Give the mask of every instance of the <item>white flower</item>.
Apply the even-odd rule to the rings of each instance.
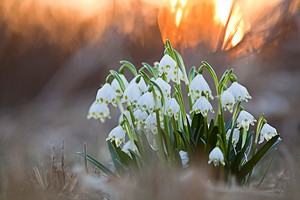
[[[201,112],[201,113],[205,118],[207,115],[209,110],[210,111],[213,113],[214,111],[211,104],[210,103],[205,97],[201,96],[200,98],[196,100],[197,101],[193,104],[192,111],[190,112],[195,112],[197,114]]]
[[[249,94],[247,89],[243,86],[236,82],[233,82],[231,86],[227,89],[234,97],[236,101],[244,101],[248,102],[246,101],[249,101],[247,100],[252,98]]]
[[[167,78],[169,78],[174,82],[178,84],[179,84],[181,80],[184,80],[184,77],[182,72],[178,66],[175,66],[175,67],[172,72],[171,70]]]
[[[130,154],[129,151],[129,149],[133,151],[137,151],[137,149],[136,145],[129,140],[130,141],[127,141],[124,145],[123,144],[122,151],[128,154]]]
[[[117,79],[114,79],[111,84],[112,87],[117,94],[118,96],[122,96],[123,92],[121,89],[119,82],[118,83]],[[128,82],[126,78],[123,74],[119,74],[119,75],[122,80],[124,84],[126,90],[127,85],[128,87]]]
[[[231,141],[234,147],[235,147],[239,140],[240,134],[240,133],[239,129],[235,128],[233,131],[232,135],[232,139]],[[226,138],[228,140],[230,139],[230,135],[232,130],[230,129],[227,131]]]
[[[190,91],[189,95],[191,95],[195,100],[201,97],[202,95],[202,91],[207,97],[211,97],[209,98],[213,99],[212,92],[208,84],[204,78],[201,74],[197,74],[191,82],[190,87]]]
[[[98,102],[107,104],[112,103],[114,106],[116,101],[117,95],[117,94],[114,90],[110,84],[107,83],[103,85],[98,91],[96,97],[96,101]]]
[[[180,107],[175,98],[171,98],[171,99],[166,101],[165,103],[164,110],[166,115],[170,116],[174,116],[174,117],[177,121],[178,117],[178,115],[180,111]]]
[[[171,86],[161,78],[157,78],[156,80],[153,80],[160,88],[161,89],[165,99],[169,99],[171,95]],[[161,100],[161,94],[155,86],[155,92],[159,100],[160,98]]]
[[[154,112],[155,113],[151,113],[146,119],[144,128],[148,131],[152,132],[153,134],[157,134],[158,132],[156,120],[156,113]]]
[[[173,70],[177,64],[175,60],[174,60],[167,54],[165,54],[162,58],[159,63],[159,69],[158,67],[159,74],[160,76],[164,74],[167,76],[168,76],[169,72]]]
[[[105,122],[106,117],[107,118],[110,118],[110,112],[108,106],[104,103],[97,103],[96,101],[92,103],[89,109],[87,117],[89,119],[93,118],[95,119],[99,119],[102,121],[100,122]]]
[[[180,152],[179,150],[179,154],[181,159],[182,165],[183,167],[187,167],[188,165],[189,160],[188,153],[185,151],[181,150]]]
[[[263,142],[265,138],[268,141],[273,137],[277,135],[277,133],[276,129],[268,124],[264,124],[261,130],[259,144]]]
[[[125,90],[122,98],[122,102],[129,102],[133,105],[135,105],[140,97],[142,93],[141,92],[137,83],[131,83]]]
[[[126,110],[120,115],[119,119],[119,123],[120,123],[125,120],[125,116],[126,117],[130,125],[132,126],[133,124],[130,112],[127,110]]]
[[[249,126],[251,125],[253,126],[256,121],[256,120],[251,114],[246,111],[242,110],[239,115],[237,119],[237,126],[238,128],[242,128],[242,127],[246,130],[248,131],[249,130]]]
[[[152,112],[154,111],[155,103],[154,98],[152,92],[147,92],[145,93],[139,98],[137,103],[140,109],[150,111],[148,112]]]
[[[138,130],[140,130],[143,125],[144,125],[148,116],[147,112],[140,109],[136,109],[138,110],[135,110],[133,114],[135,119],[135,122],[134,122],[137,127]]]
[[[209,155],[209,159],[208,163],[209,165],[212,161],[214,164],[214,166],[218,166],[220,162],[223,166],[225,165],[224,158],[223,154],[219,147],[215,147],[210,153]]]
[[[141,93],[143,93],[147,91],[148,89],[148,87],[145,82],[143,77],[136,76],[136,77],[131,80],[129,84],[129,85],[133,84],[137,84],[139,89]],[[137,82],[137,78],[139,78],[139,82],[137,83],[136,80]]]
[[[227,90],[225,90],[221,95],[221,102],[222,106],[226,112],[226,108],[227,109],[232,113],[233,111],[233,107],[235,103],[235,99],[233,95]]]
[[[181,79],[182,80],[184,79],[183,74],[179,68],[175,60],[174,60],[168,55],[166,53],[160,61],[158,71],[159,71],[159,75],[161,76],[164,74],[166,77],[168,82],[171,80],[176,83],[179,84]]]
[[[109,142],[115,141],[116,145],[119,146],[120,146],[121,143],[125,141],[125,134],[126,134],[122,126],[118,125],[120,126],[118,126],[111,130],[111,131],[106,139],[106,141],[111,141]]]

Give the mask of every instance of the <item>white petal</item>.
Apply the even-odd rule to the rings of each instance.
[[[111,141],[115,141],[116,145],[119,146],[120,146],[121,143],[125,141],[125,134],[126,134],[122,126],[118,125],[120,126],[118,126],[111,130],[111,131],[106,139],[108,142],[108,140]]]
[[[162,58],[159,63],[159,68],[163,69],[163,71],[167,71],[166,70],[171,68],[171,69],[175,67],[177,65],[176,61],[171,58],[168,54],[165,54]]]
[[[137,151],[137,148],[135,144],[131,143],[130,139],[129,141],[126,142],[122,148],[122,151],[129,154],[129,149],[133,151]]]
[[[232,137],[232,142],[233,146],[236,146],[237,142],[238,144],[240,133],[239,129],[234,128],[236,129],[233,130]],[[228,140],[230,139],[231,129],[229,129],[226,134],[226,139]]]
[[[223,91],[223,92],[221,96],[221,102],[222,106],[225,110],[228,109],[232,114],[234,103],[235,105],[235,99],[233,95],[227,90]]]
[[[131,83],[133,84],[129,84],[129,85],[125,90],[123,95],[122,102],[129,102],[134,105],[138,102],[137,101],[140,97],[142,93],[141,92],[137,83]]]
[[[112,87],[119,97],[120,96],[123,94],[123,93],[120,86],[118,81],[116,80],[118,79],[114,79],[111,84]],[[123,74],[119,74],[119,75],[122,80],[124,84],[126,90],[127,85],[128,87],[128,82],[126,78]]]
[[[249,94],[247,89],[243,86],[240,84],[236,82],[233,82],[231,86],[227,89],[234,97],[236,101],[247,101],[252,98]]]
[[[212,161],[216,167],[217,166],[218,166],[220,162],[223,165],[225,165],[224,158],[223,154],[219,147],[215,147],[210,153],[209,155],[209,159],[208,163],[209,165]]]
[[[211,104],[210,103],[205,97],[201,96],[200,98],[196,100],[197,101],[193,104],[192,111],[193,112],[195,112],[197,114],[201,112],[201,114],[205,117],[207,116],[208,112],[209,111],[214,112],[214,111]]]
[[[99,119],[102,121],[100,122],[105,122],[106,117],[107,118],[110,118],[110,112],[108,106],[104,103],[97,103],[96,101],[94,102],[93,102],[89,109],[87,117],[89,119],[93,118],[95,119]]]
[[[197,99],[201,97],[203,91],[204,94],[212,99],[213,99],[212,93],[210,88],[208,84],[204,78],[201,74],[197,74],[191,82],[190,87],[190,91],[191,91],[189,95],[192,95],[194,99]]]
[[[154,110],[155,104],[154,98],[152,93],[151,92],[147,92],[145,93],[138,99],[138,103],[137,103],[140,109],[147,110],[150,112],[152,112]]]
[[[260,140],[259,143],[261,143],[264,141],[264,137],[267,141],[269,140],[273,137],[278,134],[276,129],[268,124],[264,124],[261,130]]]
[[[242,127],[245,128],[248,132],[250,124],[251,125],[254,125],[254,122],[256,122],[256,120],[251,114],[246,111],[242,110],[239,115],[237,119],[237,127],[240,128]]]
[[[182,165],[183,167],[187,167],[188,165],[189,159],[188,155],[186,151],[181,150],[180,152],[179,150],[180,159],[181,157]]]

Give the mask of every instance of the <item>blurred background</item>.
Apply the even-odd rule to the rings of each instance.
[[[299,146],[300,116],[299,98],[300,94],[300,0],[279,0],[271,1],[249,0],[161,0],[51,0],[1,0],[0,5],[0,157],[1,172],[12,166],[24,166],[29,169],[36,165],[50,162],[50,145],[54,143],[59,153],[62,140],[65,142],[66,162],[81,162],[80,158],[75,152],[82,150],[83,143],[87,142],[88,150],[100,160],[109,160],[104,139],[115,124],[116,114],[103,125],[98,121],[86,119],[88,108],[94,100],[97,91],[111,69],[119,69],[119,60],[129,60],[139,69],[142,62],[153,63],[160,60],[163,54],[165,39],[169,39],[173,45],[182,55],[187,67],[200,65],[202,60],[209,62],[214,68],[219,76],[228,68],[233,68],[240,83],[246,86],[253,98],[245,107],[257,118],[263,112],[270,123],[282,134],[283,142],[279,148],[282,156],[299,166],[300,150]]]

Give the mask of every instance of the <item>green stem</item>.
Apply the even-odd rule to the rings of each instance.
[[[174,88],[177,96],[178,104],[179,102],[181,112],[182,114],[183,128],[186,134],[188,141],[189,142],[190,142],[190,138],[189,131],[187,125],[187,120],[186,115],[187,115],[185,110],[183,97],[182,95],[182,91],[180,85],[178,85],[174,86]]]
[[[158,149],[160,156],[163,160],[167,160],[165,153],[163,141],[163,135],[160,125],[160,121],[159,110],[154,111],[156,112],[156,121],[158,132],[156,137],[158,138],[156,138],[158,145]]]
[[[169,155],[170,160],[173,161],[174,159],[174,154],[173,149],[171,143],[171,134],[172,134],[169,129],[168,123],[167,116],[164,116],[164,132],[166,137],[167,147]]]
[[[258,141],[263,124],[264,126],[265,121],[264,117],[264,113],[262,113],[258,121],[258,123],[256,129],[256,135],[252,151],[252,157],[254,157],[254,155],[255,155],[257,151],[257,147]],[[253,167],[249,174],[248,181],[247,180],[248,184],[249,186],[251,182],[252,172],[253,174]]]

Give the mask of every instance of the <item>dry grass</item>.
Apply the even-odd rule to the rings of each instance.
[[[19,157],[12,158],[9,163],[1,166],[0,177],[0,199],[52,199],[56,200],[65,199],[115,199],[126,199],[130,200],[147,199],[170,199],[174,200],[187,199],[244,199],[261,199],[265,200],[272,199],[297,199],[297,189],[292,187],[297,181],[297,174],[286,168],[282,169],[281,172],[275,171],[271,171],[272,178],[267,178],[260,188],[253,187],[258,183],[254,180],[252,189],[241,188],[233,184],[230,188],[224,184],[213,182],[209,174],[207,169],[194,168],[186,170],[179,170],[161,167],[154,163],[144,174],[131,177],[125,177],[121,179],[109,179],[89,165],[86,170],[84,162],[78,163],[80,167],[70,167],[64,160],[64,149],[62,148],[59,153],[55,153],[55,149],[51,149],[51,158],[49,167],[45,166],[37,166],[30,169],[24,167],[24,161]],[[288,162],[279,155],[279,159],[274,161],[275,166],[280,162]]]

